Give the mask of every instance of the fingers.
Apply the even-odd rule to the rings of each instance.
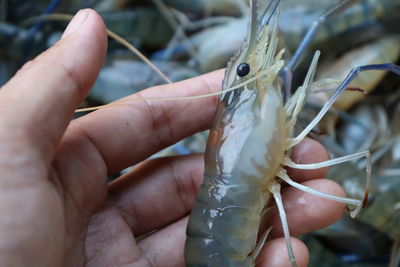
[[[201,155],[176,157],[150,160],[140,166],[130,174],[115,182],[110,185],[110,191],[112,195],[112,201],[122,212],[126,221],[137,236],[154,229],[159,229],[172,222],[179,220],[138,243],[148,260],[156,265],[170,260],[178,266],[183,265],[183,257],[182,253],[185,237],[186,220],[180,219],[192,208],[198,188],[202,179],[203,171],[203,160]],[[294,235],[302,234],[333,222],[340,217],[344,210],[343,205],[308,194],[288,186],[282,192],[291,232]],[[283,235],[281,229],[281,223],[276,210],[271,216],[276,218],[273,222],[273,232],[270,236],[276,238],[268,242],[259,257],[257,266],[288,266],[286,246],[283,238],[277,238]],[[339,186],[329,180],[315,179],[319,176],[312,172],[310,179],[303,184],[328,193],[342,196],[343,192]],[[300,266],[306,266],[308,261],[308,253],[304,245],[296,239],[292,239],[296,257]],[[315,142],[308,146],[311,152],[319,147]],[[302,150],[303,143],[296,148]]]
[[[45,158],[50,162],[52,154],[70,120],[73,111],[83,99],[92,85],[104,60],[106,49],[106,35],[104,23],[98,14],[90,10],[81,10],[70,23],[62,40],[32,61],[26,64],[0,91],[0,114],[0,129],[7,129],[8,132],[0,131],[0,138],[17,140],[21,142],[25,140],[31,147],[42,154],[38,155]]]
[[[126,102],[120,105],[102,109],[74,121],[67,133],[67,138],[71,139],[78,135],[83,135],[94,144],[103,157],[109,169],[110,174],[139,162],[163,148],[175,143],[183,138],[210,127],[215,112],[217,97],[209,97],[200,99],[180,101],[146,100]],[[154,87],[132,96],[133,98],[144,97],[165,97],[194,96],[214,92],[220,89],[223,71],[218,71],[177,83]]]
[[[145,233],[151,230],[162,227],[186,215],[191,209],[194,203],[198,189],[203,178],[203,155],[198,155],[163,158],[150,160],[140,165],[130,173],[112,183],[109,187],[109,191],[116,206],[125,213],[130,226],[136,235]],[[344,205],[305,193],[294,188],[288,187],[283,190],[282,195],[292,234],[297,235],[328,225],[338,219],[344,211]],[[342,196],[343,192],[339,186],[333,182],[323,179],[306,181],[304,184],[326,193]],[[276,209],[271,217],[277,219],[273,221],[274,228],[273,232],[274,236],[282,236],[280,221]],[[307,147],[311,152],[321,147],[312,141]],[[317,179],[320,175],[311,175],[308,179]],[[302,150],[303,142],[297,147]]]
[[[137,167],[134,171],[112,183],[109,187],[109,191],[113,201],[126,217],[128,223],[136,236],[141,235],[151,230],[160,228],[180,218],[189,213],[194,203],[203,175],[203,155],[191,155],[189,156],[184,156],[154,159],[146,162]]]

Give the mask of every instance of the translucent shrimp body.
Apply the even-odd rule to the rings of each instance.
[[[270,200],[269,186],[273,182],[285,154],[287,130],[284,123],[286,115],[284,111],[279,93],[275,88],[271,87],[260,102],[252,89],[244,88],[241,96],[234,100],[232,107],[236,110],[232,113],[229,107],[219,109],[218,122],[226,127],[213,127],[207,146],[206,170],[195,208],[192,212],[187,232],[188,237],[186,245],[186,262],[188,266],[253,266],[253,260],[250,256],[256,245],[258,230],[265,206]]]
[[[290,144],[288,137],[292,127],[287,127],[288,116],[283,106],[280,90],[274,85],[277,75],[283,65],[280,53],[275,57],[277,39],[275,27],[269,40],[268,26],[258,29],[257,14],[253,13],[250,25],[250,34],[244,47],[233,58],[227,68],[223,89],[229,88],[252,78],[262,71],[267,70],[266,74],[248,83],[239,89],[222,96],[218,105],[216,118],[212,127],[206,150],[204,180],[189,221],[185,251],[186,266],[254,266],[254,258],[251,254],[255,251],[258,229],[267,204],[271,198],[269,187],[275,183],[274,179],[281,168],[281,163]],[[250,72],[244,77],[237,76],[237,67],[244,62],[250,66]]]

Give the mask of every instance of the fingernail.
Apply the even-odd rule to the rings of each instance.
[[[73,18],[68,25],[64,32],[62,36],[62,38],[64,38],[76,31],[78,30],[85,21],[88,16],[88,12],[85,10],[80,10]]]

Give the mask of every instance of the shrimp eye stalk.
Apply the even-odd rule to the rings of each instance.
[[[249,74],[250,72],[250,65],[247,63],[242,63],[238,65],[237,70],[237,74],[239,77],[243,77]]]

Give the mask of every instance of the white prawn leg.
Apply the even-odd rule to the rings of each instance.
[[[318,163],[304,164],[299,164],[295,163],[289,158],[285,156],[283,164],[286,166],[297,169],[302,169],[306,170],[317,169],[334,165],[350,161],[364,157],[366,157],[367,161],[366,170],[366,186],[364,198],[362,201],[354,199],[339,197],[328,194],[323,193],[308,187],[295,182],[287,175],[285,170],[281,170],[278,176],[284,181],[289,184],[298,189],[321,197],[355,206],[357,207],[351,211],[350,215],[354,218],[358,214],[361,209],[366,203],[370,186],[371,180],[371,159],[369,150],[356,153]]]
[[[291,238],[287,221],[286,212],[285,212],[280,192],[281,188],[280,184],[276,182],[273,182],[269,187],[269,191],[272,193],[278,208],[285,240],[286,242],[288,253],[289,260],[292,266],[293,267],[297,267],[297,263],[296,258],[294,255],[293,248],[291,241]]]
[[[317,169],[349,161],[363,157],[366,157],[368,162],[367,167],[367,191],[370,184],[371,164],[369,151],[364,151],[358,153],[322,162],[310,164],[297,164],[290,160],[290,158],[284,158],[283,164],[292,168],[303,169]],[[325,198],[335,201],[345,203],[357,207],[351,213],[351,217],[355,217],[363,205],[364,201],[348,198],[340,197],[320,192],[311,188],[295,182],[287,175],[285,170],[281,169],[277,176],[292,186],[303,191]],[[296,259],[294,255],[286,214],[284,209],[280,192],[281,187],[279,183],[274,182],[269,188],[269,190],[273,195],[278,208],[288,252],[289,259],[292,265],[293,266],[297,266]]]

